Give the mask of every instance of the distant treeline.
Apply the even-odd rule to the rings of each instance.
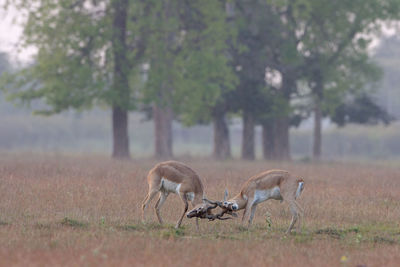
[[[79,114],[72,112],[64,113],[49,117],[31,116],[28,111],[0,116],[0,123],[2,127],[0,133],[0,151],[7,152],[31,152],[83,154],[102,154],[107,153],[112,145],[111,140],[111,128],[109,124],[110,116],[109,111],[100,111],[96,110]],[[359,126],[351,125],[345,128],[338,128],[332,125],[324,130],[324,139],[322,143],[322,148],[324,152],[324,159],[347,160],[347,159],[374,160],[398,159],[400,155],[400,126],[398,122],[390,126]],[[177,158],[188,157],[207,157],[212,153],[213,143],[212,125],[198,125],[190,127],[186,127],[174,121],[172,129],[174,141],[174,154]],[[131,113],[129,123],[130,139],[131,143],[130,148],[136,158],[146,158],[153,156],[154,146],[154,128],[151,121],[143,120],[145,114]],[[302,126],[300,129],[292,128],[290,138],[290,149],[294,160],[306,161],[311,160],[312,150],[312,135],[309,127]],[[232,150],[232,157],[236,158],[241,156],[242,122],[237,118],[231,118],[228,123],[228,128],[231,136],[230,143]],[[255,130],[255,159],[262,159],[261,138],[262,130],[259,125]]]
[[[130,158],[129,111],[143,111],[154,121],[154,154],[158,157],[167,158],[173,156],[173,121],[179,121],[182,125],[213,124],[213,156],[221,160],[232,156],[231,135],[227,117],[242,117],[241,158],[250,160],[255,158],[255,126],[261,125],[262,154],[265,159],[285,160],[291,157],[289,129],[313,115],[314,123],[312,146],[312,157],[317,160],[321,157],[322,137],[321,128],[323,117],[341,126],[351,123],[374,124],[391,122],[393,118],[372,99],[371,94],[382,73],[379,67],[370,58],[369,45],[386,21],[398,21],[400,14],[400,0],[211,0],[194,1],[172,0],[101,0],[29,1],[9,0],[10,4],[27,14],[21,44],[35,46],[39,50],[33,62],[24,68],[11,70],[2,75],[1,87],[10,99],[27,103],[40,99],[42,104],[35,112],[39,114],[50,115],[72,109],[83,110],[98,106],[109,107],[112,111],[112,134],[113,156],[117,158]]]

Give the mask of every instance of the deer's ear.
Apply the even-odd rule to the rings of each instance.
[[[225,189],[224,196],[224,201],[227,201],[228,195],[228,191],[229,190]]]

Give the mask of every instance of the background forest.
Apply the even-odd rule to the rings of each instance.
[[[0,54],[1,89],[0,102],[0,149],[6,151],[22,150],[97,153],[110,153],[117,158],[141,157],[202,156],[212,155],[218,159],[237,157],[249,160],[260,158],[276,160],[299,159],[308,160],[348,158],[373,159],[397,158],[400,153],[400,126],[396,121],[400,116],[400,96],[397,64],[400,60],[400,41],[396,35],[400,4],[399,0],[338,0],[258,0],[232,1],[212,0],[198,1],[166,0],[162,1],[98,0],[32,1],[15,0],[4,3],[3,9],[18,8],[24,16],[23,33],[20,43],[23,47],[33,47],[38,50],[30,63],[16,65],[5,52]]]

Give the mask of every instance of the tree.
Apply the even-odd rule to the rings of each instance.
[[[285,106],[290,107],[290,100],[294,94],[299,94],[298,85],[301,80],[307,82],[312,96],[315,117],[314,140],[314,146],[313,150],[314,158],[319,159],[321,152],[321,120],[323,115],[330,113],[325,108],[342,102],[340,101],[327,103],[331,98],[324,95],[336,95],[336,99],[345,96],[344,92],[351,93],[362,89],[369,75],[375,71],[368,60],[367,45],[372,33],[377,31],[381,21],[395,18],[399,13],[399,1],[395,0],[366,1],[344,1],[294,0],[268,0],[277,22],[281,22],[275,28],[280,30],[272,39],[271,46],[273,56],[270,62],[271,68],[280,72],[282,76],[282,85],[279,92],[282,100],[286,100]],[[284,154],[279,157],[287,157],[288,127],[288,116],[280,115],[275,121],[276,140],[275,145],[282,146],[277,151]],[[276,41],[286,44],[281,47],[273,46]]]
[[[194,2],[191,3],[193,12],[187,18],[186,23],[193,26],[194,30],[188,32],[188,40],[185,44],[180,62],[180,85],[178,88],[178,99],[183,121],[190,124],[199,120],[204,122],[212,120],[214,128],[214,143],[213,156],[218,159],[225,159],[231,157],[229,130],[226,116],[230,109],[230,104],[229,93],[234,87],[237,81],[231,65],[232,58],[229,54],[229,44],[234,42],[236,34],[235,30],[229,22],[230,15],[229,4],[225,1],[206,0],[208,1]]]
[[[199,121],[206,122],[211,120],[213,107],[220,98],[222,91],[231,86],[232,75],[228,65],[228,60],[225,53],[227,39],[231,35],[225,20],[226,16],[222,1],[208,0],[199,2],[171,0],[163,1],[146,1],[144,5],[147,12],[144,26],[150,34],[146,47],[146,58],[149,63],[148,80],[143,91],[145,102],[153,106],[153,117],[155,121],[156,136],[155,141],[156,155],[162,157],[168,157],[172,155],[172,117],[177,118],[187,125],[193,125]]]
[[[221,159],[230,157],[229,133],[225,116],[229,108],[229,102],[226,97],[228,92],[232,90],[236,82],[236,78],[233,72],[228,55],[228,40],[235,39],[233,30],[228,24],[224,1],[207,0],[203,1],[186,1],[182,7],[185,11],[180,18],[181,27],[177,38],[181,40],[178,53],[176,53],[172,64],[173,74],[170,79],[173,83],[172,100],[174,111],[185,125],[192,125],[200,121],[204,123],[213,121],[214,129],[214,157]]]
[[[0,52],[0,81],[2,80],[3,74],[12,70],[12,66],[10,62],[8,54],[4,52]],[[6,111],[5,107],[2,105],[1,104],[0,112],[2,112],[2,114]],[[3,101],[3,95],[0,90],[0,101]]]
[[[370,124],[372,125],[381,122],[386,125],[395,119],[372,100],[370,95],[362,94],[352,99],[349,99],[345,102],[337,106],[334,113],[331,117],[332,121],[341,127],[345,126],[348,123]]]
[[[400,49],[400,39],[397,34],[395,35],[386,37],[380,40],[380,44],[375,50],[373,54],[373,58],[376,63],[383,69],[384,74],[382,82],[375,93],[377,102],[383,107],[391,114],[397,119],[400,119],[400,92],[399,87],[400,81],[400,77],[398,74],[398,67],[400,63],[400,55],[399,57]]]
[[[159,158],[170,158],[173,154],[173,139],[172,132],[173,110],[173,94],[176,78],[176,59],[181,47],[181,42],[180,38],[182,27],[179,16],[181,11],[181,1],[169,0],[161,1],[142,1],[143,9],[147,18],[143,20],[141,26],[144,30],[143,31],[149,32],[146,42],[145,59],[149,63],[148,77],[149,77],[143,92],[146,103],[152,106],[152,115],[154,123],[154,129],[155,137],[154,142],[155,156]]]
[[[372,34],[379,30],[380,23],[384,20],[396,18],[400,6],[400,2],[391,0],[373,1],[334,1],[324,1],[310,0],[305,8],[302,19],[297,22],[300,28],[305,26],[308,33],[303,40],[299,51],[305,58],[305,68],[314,102],[314,134],[313,157],[318,160],[321,155],[321,121],[324,113],[329,113],[323,108],[341,103],[342,101],[327,103],[325,97],[326,93],[335,94],[339,96],[347,96],[352,93],[356,93],[364,88],[367,83],[377,77],[376,67],[370,62],[368,52],[368,44],[372,39]]]
[[[49,1],[39,0],[30,1],[24,0],[9,1],[19,9],[26,11],[27,15],[22,42],[24,46],[35,46],[38,50],[33,64],[10,76],[5,87],[12,98],[28,103],[35,99],[42,99],[48,107],[35,113],[49,115],[69,109],[85,110],[97,104],[110,106],[112,110],[113,146],[113,158],[129,158],[128,119],[128,111],[135,107],[135,101],[129,83],[129,75],[134,66],[132,59],[137,51],[128,49],[127,45],[133,37],[129,33],[130,1],[126,0],[98,1],[75,0],[57,1],[53,0]]]
[[[234,1],[235,12],[233,17],[234,25],[238,30],[237,45],[231,47],[231,52],[236,73],[239,79],[239,84],[233,95],[233,109],[237,112],[241,112],[243,119],[242,159],[254,159],[254,125],[259,122],[263,127],[263,145],[264,157],[270,159],[290,159],[289,142],[289,130],[291,113],[290,102],[292,95],[297,91],[296,82],[301,72],[301,61],[296,46],[299,37],[295,34],[294,25],[287,23],[293,8],[274,1],[248,0],[246,1]],[[266,76],[272,77],[266,80]]]
[[[230,53],[233,58],[233,64],[239,81],[238,86],[232,94],[232,109],[237,112],[241,113],[243,121],[242,146],[241,157],[247,160],[254,160],[255,156],[255,132],[254,130],[259,114],[264,113],[268,110],[265,91],[267,90],[265,78],[265,72],[267,57],[268,32],[264,30],[265,26],[269,24],[271,19],[269,16],[265,16],[267,6],[265,1],[255,0],[249,0],[247,1],[235,1],[234,6],[235,10],[232,23],[237,29],[236,45],[231,45]]]
[[[279,78],[279,84],[274,85],[270,81],[268,86],[272,88],[274,98],[274,117],[264,122],[265,138],[267,135],[267,131],[274,131],[268,135],[273,137],[273,144],[269,147],[274,149],[271,152],[272,158],[279,160],[286,160],[290,159],[289,129],[291,124],[291,118],[293,111],[291,107],[291,102],[292,98],[298,91],[297,83],[303,77],[304,59],[302,54],[298,53],[298,47],[308,32],[303,29],[299,29],[296,18],[302,14],[303,4],[306,0],[299,0],[295,1],[287,0],[267,0],[266,15],[271,19],[269,24],[265,28],[266,34],[269,36],[267,46],[268,57],[266,61],[266,75],[271,75]],[[264,142],[265,145],[270,142]],[[267,121],[269,125],[265,124]]]
[[[115,96],[111,104],[112,108],[113,143],[113,152],[112,156],[116,158],[130,158],[129,147],[128,124],[128,113],[127,108],[129,105],[130,91],[128,79],[129,71],[129,64],[126,56],[128,53],[126,40],[127,30],[127,13],[129,6],[129,0],[113,0],[111,4],[112,22],[112,29],[111,42],[114,61],[113,80],[112,86]]]

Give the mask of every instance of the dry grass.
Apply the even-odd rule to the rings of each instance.
[[[99,157],[38,156],[25,154],[4,154],[0,155],[0,265],[35,266],[79,265],[144,266],[154,265],[231,266],[246,265],[255,266],[397,266],[400,261],[400,168],[357,164],[313,164],[233,161],[221,162],[202,160],[183,160],[201,175],[208,198],[221,198],[225,187],[233,194],[239,190],[240,184],[253,174],[271,168],[283,168],[305,178],[306,186],[300,201],[305,209],[303,232],[299,234],[284,235],[290,216],[287,206],[274,200],[259,205],[253,227],[247,230],[239,227],[239,220],[216,222],[201,221],[201,234],[195,231],[194,221],[184,218],[183,229],[176,230],[172,228],[183,208],[177,196],[170,196],[162,210],[164,218],[170,224],[163,226],[156,224],[153,208],[147,210],[148,220],[153,223],[144,224],[140,223],[141,203],[147,191],[145,175],[155,162],[151,160],[137,160],[126,162],[118,162]],[[270,227],[266,221],[269,212],[272,223]]]

